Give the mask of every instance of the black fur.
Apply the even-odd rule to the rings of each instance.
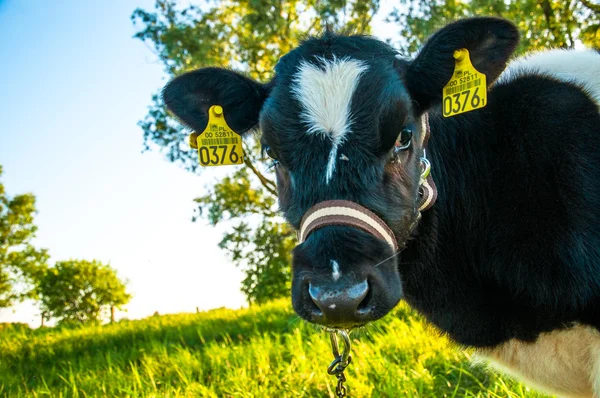
[[[308,40],[280,60],[274,80],[265,86],[221,69],[206,69],[181,77],[165,89],[165,102],[185,123],[198,130],[205,126],[207,105],[217,103],[225,106],[225,114],[240,134],[260,123],[264,142],[281,162],[277,169],[280,205],[287,219],[296,229],[304,212],[321,200],[350,199],[374,211],[391,226],[400,242],[408,241],[408,247],[400,256],[382,263],[391,253],[386,245],[366,233],[347,227],[325,227],[313,233],[308,240],[294,250],[293,304],[298,314],[310,321],[315,310],[307,291],[309,282],[340,289],[367,278],[371,290],[364,303],[370,316],[354,320],[356,324],[385,315],[401,297],[461,345],[492,347],[513,338],[532,342],[541,332],[564,328],[576,322],[600,328],[600,144],[600,117],[597,104],[578,86],[530,74],[491,86],[485,108],[449,118],[441,117],[440,103],[442,89],[452,75],[454,49],[468,47],[475,68],[487,75],[489,85],[499,76],[519,39],[514,25],[496,18],[475,18],[454,23],[432,36],[415,61],[398,59],[390,46],[368,37],[326,35]],[[332,144],[325,138],[305,133],[307,127],[300,118],[301,106],[290,91],[294,76],[301,61],[319,64],[317,56],[327,59],[348,57],[366,62],[370,70],[362,76],[352,101],[352,133],[339,151],[351,160],[339,163],[331,184],[324,184],[324,168]],[[425,110],[430,114],[431,138],[427,149],[440,195],[435,205],[425,213],[414,236],[407,235],[414,216],[420,172],[420,116]],[[405,126],[415,131],[412,146],[400,155],[399,163],[390,163],[394,139]],[[330,258],[338,260],[344,278],[335,285],[330,283]]]
[[[489,104],[485,109],[445,119],[437,111],[431,115],[432,134],[429,149],[433,166],[433,175],[439,190],[439,197],[433,208],[424,213],[418,235],[403,255],[400,267],[406,300],[460,344],[475,346],[493,346],[512,338],[534,341],[540,332],[564,328],[577,321],[600,328],[600,181],[597,176],[600,171],[600,118],[596,104],[577,87],[542,77],[524,76],[509,83],[495,86],[489,91]]]
[[[222,105],[226,121],[233,130],[242,134],[255,127],[258,123],[258,118],[262,105],[268,94],[269,89],[267,85],[261,85],[246,77],[234,72],[218,68],[205,68],[184,74],[171,81],[163,90],[163,99],[168,108],[174,113],[187,125],[200,134],[205,129],[208,121],[208,111],[212,105]]]

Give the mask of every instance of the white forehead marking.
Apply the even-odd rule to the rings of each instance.
[[[301,63],[295,76],[292,91],[297,100],[301,103],[303,110],[301,114],[302,119],[308,126],[307,133],[329,136],[333,144],[326,169],[326,180],[328,184],[334,174],[337,157],[337,147],[344,142],[352,123],[350,110],[352,97],[362,74],[369,69],[364,62],[348,58],[338,59],[334,57],[330,60],[319,58],[320,65],[311,64],[305,61]]]
[[[355,60],[348,58],[340,59],[334,58],[330,60],[319,58],[320,66],[303,61],[300,65],[294,79],[294,85],[292,89],[296,97],[303,107],[302,117],[309,127],[308,133],[327,134],[331,136],[332,141],[340,143],[349,130],[351,124],[350,115],[350,108],[352,96],[358,84],[360,77],[368,68],[362,61]]]
[[[567,82],[572,82],[584,87],[600,107],[600,54],[593,50],[570,50],[554,49],[554,50],[535,52],[516,59],[510,63],[499,79],[500,83],[507,82],[523,74],[534,72],[539,72],[550,75],[559,80]]]
[[[335,283],[341,276],[341,274],[339,264],[334,260],[330,260],[330,262],[332,266],[333,271],[332,273],[332,277]]]

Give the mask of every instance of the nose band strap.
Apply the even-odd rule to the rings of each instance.
[[[366,232],[386,242],[392,249],[395,254],[398,250],[398,245],[393,232],[384,221],[368,209],[350,201],[342,200],[330,200],[321,202],[309,209],[303,217],[301,221],[298,237],[299,244],[304,242],[312,232],[324,226],[337,225],[347,226],[357,228]]]

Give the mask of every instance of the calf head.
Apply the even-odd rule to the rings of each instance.
[[[259,127],[263,148],[275,163],[280,208],[288,221],[298,230],[308,210],[333,199],[354,203],[358,209],[367,209],[392,230],[393,244],[365,229],[342,223],[322,225],[312,230],[294,250],[292,296],[294,310],[306,320],[331,327],[353,327],[381,317],[391,310],[402,297],[402,278],[396,251],[410,238],[419,216],[418,207],[423,155],[424,113],[441,102],[442,89],[450,79],[454,68],[454,50],[468,48],[474,68],[487,75],[487,83],[492,83],[501,72],[518,41],[518,33],[512,24],[496,18],[474,18],[453,23],[434,34],[414,60],[403,59],[388,45],[368,36],[343,36],[327,33],[321,37],[309,39],[279,60],[271,82],[262,84],[232,71],[216,68],[207,68],[189,72],[171,81],[164,89],[165,104],[187,125],[199,133],[206,128],[208,109],[213,105],[222,105],[228,125],[241,135]]]

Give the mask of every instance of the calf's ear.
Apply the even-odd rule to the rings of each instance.
[[[216,105],[222,106],[227,124],[238,134],[242,134],[257,126],[260,111],[269,91],[268,86],[257,82],[238,73],[229,70],[218,68],[203,68],[179,76],[167,84],[163,90],[163,99],[167,107],[171,111],[186,125],[191,128],[197,133],[203,132],[208,122],[208,112],[211,106]]]
[[[426,43],[419,53],[415,60],[410,63],[405,73],[405,83],[412,97],[416,102],[419,109],[423,112],[442,99],[442,89],[449,81],[454,71],[455,61],[453,55],[455,50],[466,48],[469,52],[471,61],[476,70],[486,75],[488,85],[491,85],[504,69],[509,58],[519,41],[519,34],[517,28],[507,20],[490,17],[481,17],[462,20],[449,24],[434,34]]]

